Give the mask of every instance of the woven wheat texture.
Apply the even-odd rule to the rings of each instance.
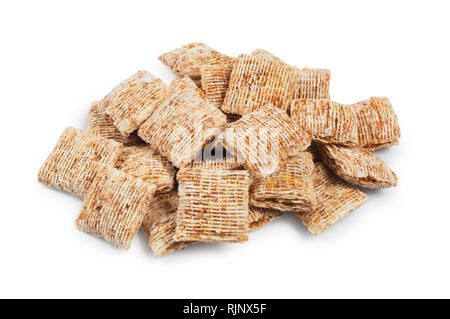
[[[300,99],[292,101],[290,112],[291,116],[297,124],[305,128],[311,132],[313,140],[319,141],[325,143],[331,143],[350,146],[356,146],[358,143],[358,133],[357,122],[355,117],[354,110],[351,106],[325,100],[311,100]]]
[[[271,60],[281,65],[288,67],[296,73],[294,77],[295,86],[293,99],[329,99],[330,71],[325,69],[312,69],[306,68],[300,69],[294,66],[288,64],[278,57],[265,50],[258,49],[253,51],[251,55],[256,57],[260,57]]]
[[[117,162],[115,164],[115,168],[119,169],[128,174],[134,177],[139,178],[146,182],[150,183],[156,186],[156,193],[165,193],[171,191],[175,185],[175,172],[174,168],[168,160],[159,154],[149,146],[131,146],[129,147],[125,147],[119,157]]]
[[[176,214],[179,200],[177,192],[176,191],[156,196],[153,200],[146,214],[141,227],[148,240],[149,245],[156,256],[163,256],[181,249],[194,245],[197,242],[176,242],[173,238],[175,233],[176,223]]]
[[[216,107],[221,108],[228,88],[230,78],[234,65],[232,64],[219,64],[217,65],[206,65],[202,66],[200,70],[201,76],[201,86],[205,94],[209,101],[215,105]]]
[[[276,107],[267,106],[244,116],[238,121],[228,124],[226,129],[221,134],[220,139],[227,150],[233,154],[237,154],[243,161],[244,167],[252,173],[259,176],[263,176],[272,174],[278,170],[289,156],[294,156],[305,150],[310,144],[310,134],[300,127],[284,112]]]
[[[215,159],[205,159],[201,161],[195,161],[191,163],[186,167],[192,168],[207,169],[221,169],[230,170],[239,169],[243,168],[241,163],[239,163],[236,159],[232,158],[222,157],[223,158]]]
[[[357,188],[350,185],[338,177],[322,163],[318,162],[315,166],[313,174],[313,181],[315,189],[316,204],[313,209],[307,212],[296,213],[297,216],[312,234],[316,235],[320,234],[338,221],[358,208],[368,201],[368,196],[363,193]]]
[[[300,70],[294,66],[291,66],[287,64],[279,58],[265,50],[258,49],[252,52],[251,56],[264,58],[288,67],[298,72],[296,79],[298,87],[294,93],[294,98],[305,98],[312,99],[329,98],[329,85],[330,73],[328,70],[312,69],[306,69]],[[209,100],[219,108],[222,106],[229,84],[231,73],[235,64],[220,64],[218,65],[206,65],[201,67],[201,75],[202,87]]]
[[[334,145],[320,145],[319,147],[324,163],[340,177],[349,183],[368,188],[385,188],[397,185],[398,179],[397,175],[389,168],[387,164],[369,151],[356,148],[351,148]]]
[[[273,104],[288,113],[292,99],[329,99],[330,70],[321,69],[299,69],[289,65],[273,55],[265,51],[258,50],[250,55],[240,55],[232,72],[230,77],[229,84],[222,107],[223,112],[245,115],[267,104]]]
[[[180,241],[238,242],[247,240],[249,217],[248,199],[249,177],[247,172],[242,170],[223,170],[187,168],[179,171],[177,177],[179,185],[179,204],[177,214],[177,223],[175,235],[175,240]]]
[[[274,220],[282,216],[284,212],[278,210],[258,207],[255,207],[250,205],[249,208],[249,231],[254,230],[260,228]]]
[[[126,145],[132,145],[141,144],[144,142],[136,135],[138,134],[133,133],[127,136],[123,136],[121,132],[117,129],[113,123],[106,114],[101,101],[97,101],[92,104],[88,114],[88,123],[87,132],[95,136],[101,137],[114,140],[122,143]]]
[[[42,166],[38,174],[38,181],[46,185],[65,191],[84,198],[97,172],[99,165],[104,164],[109,165],[113,165],[117,159],[122,149],[122,144],[114,141],[94,136],[79,129],[69,127],[64,130],[55,147]]]
[[[305,68],[295,73],[294,82],[294,88],[295,86],[293,99],[329,99],[330,97],[329,91],[330,81],[330,71],[325,69],[311,69]]]
[[[187,76],[195,80],[200,80],[201,76],[200,68],[205,65],[215,65],[232,64],[235,59],[221,53],[202,43],[192,43],[163,54],[159,58],[159,60],[175,73],[180,76]]]
[[[103,166],[99,170],[88,192],[80,213],[76,221],[77,227],[82,231],[104,239],[108,242],[119,248],[128,249],[133,238],[140,228],[156,188],[154,185],[150,184],[126,174],[123,172],[112,167]]]
[[[174,80],[170,86],[171,96],[155,110],[139,129],[138,134],[140,137],[168,159],[176,167],[181,168],[193,161],[197,153],[202,149],[204,145],[220,132],[220,130],[226,123],[226,116],[212,104],[201,97],[197,90],[192,87],[194,84],[189,78],[185,77],[186,78]]]
[[[105,112],[123,136],[127,136],[138,128],[148,117],[151,113],[166,97],[168,93],[168,89],[164,82],[154,76],[146,71],[140,71],[135,74],[114,88],[102,101]]]
[[[257,207],[271,208],[283,211],[287,210],[296,212],[303,211],[307,211],[311,209],[315,203],[315,195],[312,177],[314,166],[311,154],[304,152],[299,155],[289,158],[285,165],[277,172],[267,177],[256,177],[252,182],[250,189],[250,205]]]
[[[244,55],[239,56],[231,74],[228,89],[222,107],[224,112],[242,115],[250,113],[268,104],[272,104],[286,112],[295,93],[295,73],[291,68],[269,59],[258,56]]]
[[[356,114],[358,129],[359,146],[371,150],[379,149],[385,146],[396,145],[401,134],[398,119],[388,98],[384,97],[371,97],[370,99],[353,104],[352,106],[355,110]]]

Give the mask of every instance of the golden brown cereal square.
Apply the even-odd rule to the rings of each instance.
[[[249,183],[249,176],[247,172],[242,170],[235,170],[186,168],[178,171],[177,178],[179,185],[179,194],[180,200],[177,213],[177,223],[175,235],[175,240],[180,241],[234,242],[246,241],[249,223],[248,193]]]
[[[218,139],[221,141],[226,149],[233,154],[238,154],[238,157],[243,160],[244,167],[252,173],[259,176],[264,176],[272,174],[278,170],[283,166],[288,157],[298,155],[310,145],[311,138],[308,132],[299,127],[287,114],[278,108],[271,106],[266,106],[244,116],[236,122],[228,124],[221,134]]]
[[[311,210],[315,203],[315,193],[312,178],[314,166],[311,154],[307,152],[303,152],[299,155],[289,158],[284,166],[277,172],[271,175],[264,177],[255,177],[250,188],[250,205],[257,207],[270,208],[285,211],[291,211],[298,212]]]
[[[304,68],[296,73],[295,80],[295,89],[293,99],[329,99],[330,71],[326,69],[314,69]]]
[[[348,105],[344,105],[334,102],[326,100],[311,100],[299,99],[292,102],[290,112],[291,116],[297,124],[305,128],[311,132],[313,140],[325,143],[331,143],[343,145],[354,146],[358,145],[358,133],[357,122],[355,117],[353,108]]]
[[[352,105],[356,114],[358,130],[359,146],[370,150],[374,150],[386,146],[398,144],[398,140],[401,134],[398,119],[388,98],[384,97],[371,97],[370,99],[356,103]]]
[[[265,58],[273,61],[281,65],[291,68],[296,73],[294,77],[295,87],[293,99],[329,99],[330,70],[324,69],[315,69],[305,68],[301,69],[290,65],[268,51],[258,49],[252,52],[252,56]]]
[[[123,136],[121,132],[117,129],[113,123],[106,114],[101,101],[97,101],[92,104],[88,114],[88,125],[87,132],[95,136],[114,140],[122,143],[125,145],[132,145],[143,144],[144,142],[139,138],[135,132],[134,132],[127,136]]]
[[[113,165],[121,152],[122,144],[108,139],[94,136],[79,129],[69,127],[64,130],[55,147],[44,163],[39,172],[38,177],[39,182],[51,187],[59,189],[84,198],[97,172],[99,165],[104,164],[109,165]]]
[[[176,216],[179,200],[177,192],[176,191],[156,196],[152,201],[143,221],[142,228],[144,233],[148,240],[149,245],[156,256],[163,256],[178,250],[194,245],[196,242],[176,242],[173,238],[175,233],[176,223]]]
[[[257,56],[246,55],[244,54],[239,56],[231,74],[228,89],[222,107],[224,112],[242,115],[250,113],[268,104],[272,104],[277,107],[286,112],[294,95],[295,89],[295,72],[289,67],[280,64],[272,60]]]
[[[397,175],[389,168],[387,164],[369,151],[358,148],[350,148],[342,146],[332,145],[320,145],[319,147],[324,163],[340,177],[350,183],[356,185],[368,188],[385,188],[397,185],[398,179]]]
[[[144,181],[156,185],[156,193],[166,193],[171,191],[175,185],[175,169],[167,159],[158,153],[149,146],[147,145],[143,145],[139,146],[135,146],[125,147],[121,153],[115,165],[115,168],[119,169],[130,175],[143,180]]]
[[[357,188],[350,185],[338,177],[321,162],[316,162],[313,174],[313,182],[315,187],[316,205],[309,212],[296,213],[297,216],[312,234],[316,235],[320,234],[338,221],[358,208],[368,201],[368,196],[363,193]]]
[[[138,128],[148,117],[153,111],[166,97],[168,93],[168,88],[164,82],[146,71],[139,71],[114,88],[108,95],[103,98],[102,103],[106,114],[121,133],[122,135],[127,136]]]
[[[218,65],[206,65],[202,66],[200,70],[201,74],[201,78],[202,88],[208,100],[216,106],[216,107],[221,108],[227,91],[230,78],[233,68],[234,64],[220,64]]]
[[[306,68],[301,70],[284,62],[268,52],[263,50],[257,50],[250,55],[240,55],[231,73],[228,87],[222,107],[223,112],[245,115],[267,104],[273,104],[288,113],[292,99],[329,99],[329,92],[330,70],[310,69]]]
[[[234,63],[234,58],[225,55],[202,43],[198,42],[189,44],[182,47],[163,54],[159,58],[159,60],[175,73],[180,76],[187,76],[194,80],[200,80],[201,75],[200,68],[204,65],[217,65],[230,64]]]
[[[108,242],[119,248],[128,249],[133,238],[140,228],[153,196],[156,189],[155,186],[126,174],[123,172],[112,167],[102,166],[99,170],[89,190],[80,213],[76,221],[77,227],[82,231],[104,239]]]
[[[226,116],[212,104],[200,95],[197,88],[190,78],[186,77],[182,79],[177,79],[172,82],[170,86],[171,93],[169,98],[160,105],[143,124],[138,131],[138,135],[162,155],[166,157],[176,167],[181,168],[193,161],[196,155],[201,151],[203,147],[219,133],[221,129],[226,123]]]

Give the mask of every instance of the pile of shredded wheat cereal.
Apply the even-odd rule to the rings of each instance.
[[[102,238],[119,248],[128,249],[134,236],[142,229],[154,254],[161,256],[201,242],[243,242],[248,240],[248,232],[261,227],[279,217],[286,211],[295,214],[311,233],[317,235],[368,201],[368,197],[359,188],[385,188],[397,185],[397,176],[386,163],[374,155],[371,151],[398,143],[400,132],[397,117],[388,98],[375,96],[353,104],[342,104],[332,101],[329,94],[330,70],[299,68],[288,64],[267,51],[259,50],[233,58],[223,54],[201,43],[193,43],[161,55],[159,60],[179,76],[168,87],[163,81],[146,71],[139,71],[118,85],[102,99],[93,103],[89,111],[87,130],[68,127],[61,135],[55,147],[39,171],[38,179],[43,184],[71,193],[85,199],[75,225],[81,230]]]

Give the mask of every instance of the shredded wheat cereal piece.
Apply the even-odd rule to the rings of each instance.
[[[313,209],[308,212],[296,213],[297,216],[312,234],[316,235],[320,234],[338,221],[358,208],[368,201],[369,197],[357,188],[350,185],[338,177],[322,163],[318,161],[315,165],[313,176],[313,181],[315,188],[316,204]]]
[[[325,99],[329,100],[330,96],[329,93],[330,75],[330,71],[326,69],[313,69],[305,68],[296,73],[295,82],[295,90],[294,94],[293,99]]]
[[[143,142],[135,133],[131,133],[128,137],[123,136],[106,114],[102,105],[101,101],[97,101],[92,104],[88,114],[88,125],[87,132],[93,135],[105,138],[114,140],[122,143],[126,145],[135,145],[143,143]]]
[[[354,114],[354,109],[349,105],[345,105],[326,100],[313,100],[297,99],[292,102],[290,115],[298,124],[311,132],[313,140],[319,141],[323,143],[330,143],[351,146],[356,146],[358,143],[358,132],[357,123]]]
[[[164,82],[146,71],[139,71],[114,88],[108,95],[103,98],[102,103],[106,113],[122,135],[127,136],[138,128],[148,117],[153,111],[166,97],[168,93],[168,88]]]
[[[351,105],[354,109],[356,114],[358,129],[359,146],[369,150],[373,150],[381,148],[385,146],[394,145],[398,144],[398,140],[401,134],[398,119],[388,98],[384,97],[372,97],[368,100],[362,101]]]
[[[293,99],[329,99],[330,70],[324,69],[313,69],[307,68],[299,69],[296,67],[288,64],[276,56],[265,50],[257,49],[252,54],[252,56],[265,58],[273,61],[281,65],[288,67],[296,73],[294,80],[296,81]]]
[[[159,58],[159,60],[175,73],[180,76],[187,76],[196,81],[200,81],[201,77],[200,68],[204,65],[215,65],[230,64],[234,63],[234,58],[225,55],[209,47],[202,43],[192,43],[163,54]]]
[[[307,211],[311,209],[315,203],[314,188],[312,178],[312,174],[314,167],[311,154],[304,152],[297,156],[289,158],[284,166],[278,172],[266,177],[256,177],[252,182],[250,189],[250,205],[258,207],[270,208],[285,211],[287,210],[297,212]]]
[[[368,188],[385,188],[397,185],[398,179],[397,175],[389,168],[387,164],[369,151],[356,148],[350,148],[342,146],[332,145],[320,145],[319,147],[324,163],[340,177],[349,183]]]
[[[232,64],[221,64],[217,65],[206,65],[202,66],[200,70],[201,74],[201,86],[204,91],[206,96],[210,102],[214,104],[216,107],[221,108],[227,91],[231,73],[234,65]]]
[[[295,80],[295,87],[293,99],[329,99],[330,71],[326,69],[314,69],[306,68],[300,69],[294,66],[288,64],[276,56],[267,51],[258,49],[253,52],[252,56],[265,58],[273,61],[281,65],[288,67],[295,72],[294,82]]]
[[[193,161],[196,155],[220,130],[226,123],[226,116],[218,109],[214,105],[202,98],[191,79],[186,77],[182,79],[177,79],[172,82],[170,86],[171,95],[156,109],[138,130],[138,135],[169,160],[176,167],[181,168]]]
[[[284,212],[278,210],[266,208],[256,207],[250,205],[249,208],[249,230],[254,230],[260,228],[265,225],[269,223],[275,219],[281,217],[281,214],[282,216]]]
[[[309,133],[305,131],[294,123],[294,121],[284,112],[278,108],[271,106],[265,106],[258,110],[244,116],[239,120],[233,123],[228,124],[227,127],[218,138],[229,152],[233,154],[237,154],[242,161],[245,168],[255,175],[262,176],[270,175],[278,170],[284,163],[288,157],[298,155],[310,145],[311,139]]]
[[[315,99],[329,99],[329,86],[330,74],[329,70],[315,69],[306,69],[301,70],[286,64],[279,59],[268,53],[267,54],[247,55],[240,55],[232,72],[230,77],[229,84],[222,107],[223,112],[243,115],[247,114],[267,104],[273,104],[288,113],[292,99],[304,98]]]
[[[121,151],[122,143],[99,137],[94,136],[79,129],[69,127],[64,130],[55,147],[42,166],[38,174],[38,180],[45,185],[59,189],[84,198],[97,172],[99,165],[104,164],[112,166],[117,159]]]
[[[244,115],[256,110],[268,104],[272,104],[286,112],[295,93],[295,72],[289,67],[280,64],[272,60],[257,56],[246,55],[244,54],[239,56],[231,74],[228,89],[222,107],[223,112]]]
[[[249,223],[248,193],[249,183],[249,177],[247,172],[243,170],[225,170],[186,168],[179,171],[177,175],[180,201],[177,213],[177,223],[175,235],[175,241],[235,242],[246,241]]]
[[[150,147],[145,145],[140,146],[132,146],[124,148],[115,165],[115,168],[122,170],[126,173],[156,186],[156,193],[164,193],[169,192],[175,187],[175,172],[174,168],[168,160]]]
[[[76,225],[82,231],[103,238],[108,242],[119,248],[128,249],[134,236],[138,231],[143,221],[145,213],[147,212],[152,198],[157,187],[153,185],[128,175],[121,171],[109,166],[103,166],[99,170],[88,192],[80,213],[76,221]]]
[[[163,256],[173,252],[197,244],[194,242],[176,242],[173,238],[175,233],[176,223],[176,216],[179,200],[177,191],[174,191],[169,193],[156,196],[152,201],[142,224],[143,231],[148,240],[149,245],[156,256]]]

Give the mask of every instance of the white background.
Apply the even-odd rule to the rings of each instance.
[[[414,1],[315,1],[302,4],[298,1],[228,1],[122,1],[72,1],[12,1],[0,4],[0,90],[1,116],[0,297],[143,297],[147,298],[268,297],[272,298],[357,297],[450,297],[450,227],[448,153],[450,104],[449,95],[450,66],[448,1]],[[397,188],[368,192],[371,201],[318,237],[312,236],[291,213],[252,234],[246,244],[203,244],[163,257],[155,258],[140,232],[129,251],[123,251],[77,230],[74,223],[82,203],[81,199],[37,184],[37,172],[66,126],[85,128],[90,103],[103,97],[113,86],[140,69],[146,69],[169,83],[174,77],[156,58],[162,53],[194,41],[201,41],[224,53],[235,56],[263,48],[299,67],[318,67],[331,69],[331,98],[339,102],[350,103],[373,96],[389,96],[399,117],[402,133],[400,145],[377,152],[401,178]]]

